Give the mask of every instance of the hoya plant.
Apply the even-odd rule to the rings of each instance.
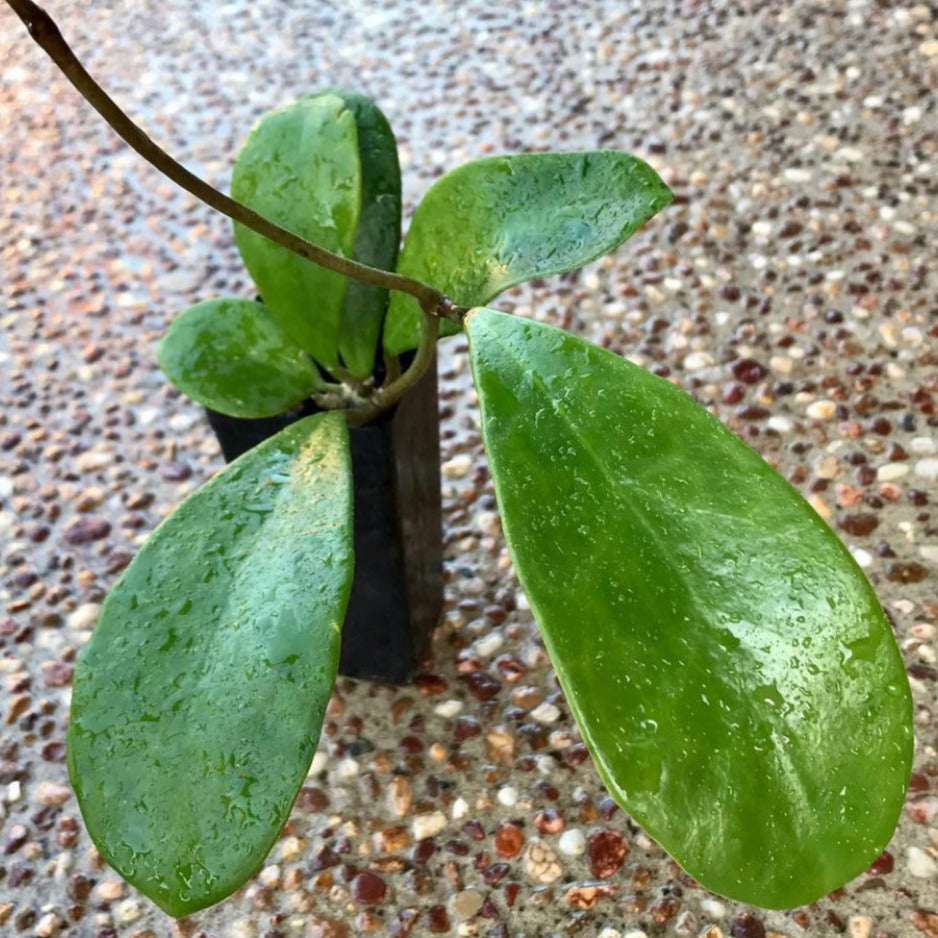
[[[282,413],[311,398],[322,412],[298,420],[230,464],[189,497],[155,530],[112,590],[76,669],[67,745],[69,771],[89,833],[106,861],[166,911],[180,917],[220,900],[252,876],[278,836],[312,759],[336,672],[340,634],[354,572],[349,425],[367,422],[406,393],[432,359],[438,333],[464,332],[481,414],[482,432],[510,554],[570,708],[609,792],[684,868],[710,890],[761,906],[783,908],[808,903],[862,871],[890,839],[904,798],[912,750],[910,693],[893,633],[868,582],[843,545],[794,488],[678,387],[570,333],[485,306],[508,285],[580,266],[617,246],[670,201],[670,193],[648,164],[621,152],[519,154],[471,162],[441,177],[420,200],[400,252],[400,181],[393,135],[377,107],[361,95],[330,89],[267,116],[256,126],[234,168],[235,239],[262,299],[208,298],[177,317],[158,350],[159,362],[175,385],[211,408],[245,418]],[[44,15],[27,0],[8,0],[47,49],[67,60]]]

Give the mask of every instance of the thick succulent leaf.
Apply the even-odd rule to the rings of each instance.
[[[651,167],[631,155],[615,151],[521,154],[482,159],[465,164],[441,177],[426,193],[413,216],[398,266],[399,272],[431,284],[462,306],[483,305],[508,287],[533,278],[575,269],[601,256],[620,244],[669,202],[673,196]],[[393,355],[415,347],[419,341],[420,312],[415,299],[395,292],[391,299],[384,335],[385,349]],[[456,331],[452,323],[443,322],[440,334]]]
[[[354,259],[389,272],[395,270],[401,238],[401,180],[396,142],[389,123],[378,107],[364,95],[340,89],[328,89],[342,99],[356,120],[361,171],[361,213],[353,249]],[[339,329],[339,354],[345,369],[360,380],[370,376],[374,370],[376,349],[388,303],[388,291],[352,280],[347,285]]]
[[[76,670],[67,740],[68,769],[89,833],[106,861],[168,913],[180,917],[220,900],[243,884],[262,862],[280,831],[310,764],[337,669],[340,633],[352,577],[350,449],[343,417],[322,413],[299,421],[241,457],[189,497],[157,528],[109,595]]]
[[[618,357],[559,330],[487,310],[474,310],[467,319],[472,367],[482,411],[484,437],[511,555],[575,718],[609,791],[687,870],[711,890],[766,907],[792,907],[815,899],[862,871],[890,839],[903,803],[912,749],[910,692],[894,637],[869,584],[836,536],[787,482],[679,389]]]
[[[255,126],[241,151],[233,171],[231,196],[291,231],[327,249],[350,256],[358,226],[361,196],[361,173],[355,117],[338,96],[330,94],[304,98],[283,109],[269,113]],[[235,240],[246,265],[263,299],[295,342],[326,367],[335,367],[338,360],[339,326],[347,279],[317,266],[236,223]]]
[[[310,396],[321,383],[318,371],[309,356],[284,331],[277,318],[264,305],[238,298],[220,298],[199,303],[189,308],[174,319],[157,349],[159,365],[173,385],[204,406],[231,416],[249,418],[269,417],[283,413]]]

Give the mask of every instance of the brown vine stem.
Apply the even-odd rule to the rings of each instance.
[[[460,322],[467,310],[454,304],[439,291],[417,280],[369,266],[331,252],[291,232],[222,193],[186,169],[161,148],[123,112],[83,67],[51,17],[32,0],[5,0],[25,24],[32,38],[48,55],[79,92],[127,144],[158,170],[205,204],[272,241],[320,266],[370,285],[406,293],[414,297],[426,315]]]

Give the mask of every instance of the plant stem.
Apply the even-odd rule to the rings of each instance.
[[[163,150],[123,112],[82,66],[51,17],[32,0],[5,0],[25,24],[31,36],[75,87],[122,139],[155,168],[205,204],[272,241],[324,268],[373,286],[407,293],[417,300],[425,314],[460,322],[467,310],[456,305],[439,291],[417,280],[360,263],[329,251],[285,229],[249,208],[225,195],[186,169]]]
[[[350,426],[358,426],[370,421],[399,401],[423,376],[432,363],[439,330],[439,317],[425,312],[423,316],[420,342],[413,360],[407,369],[398,377],[389,383],[383,385],[368,398],[364,405],[347,412],[347,421]]]

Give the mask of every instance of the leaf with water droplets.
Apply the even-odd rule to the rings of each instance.
[[[245,299],[221,298],[199,303],[189,308],[174,319],[157,349],[157,358],[161,368],[175,386],[202,405],[231,416],[247,418],[259,418],[282,414],[311,395],[321,382],[318,371],[309,356],[293,342],[267,307]]]
[[[876,596],[849,553],[797,492],[760,458],[678,388],[591,344],[550,327],[481,308],[470,313],[466,325],[487,450],[509,549],[567,699],[602,777],[616,800],[706,888],[748,902],[777,909],[808,903],[862,872],[890,839],[903,803],[912,752],[910,693],[900,654]]]
[[[325,93],[334,93],[342,99],[355,118],[361,171],[361,210],[352,255],[358,261],[386,271],[394,271],[400,246],[401,224],[401,180],[396,142],[388,121],[378,107],[367,96],[341,89],[328,89]],[[343,365],[354,377],[365,379],[373,373],[378,339],[389,299],[388,291],[354,280],[348,280],[339,326],[339,354]]]
[[[361,170],[355,117],[335,93],[305,97],[285,108],[268,113],[254,127],[239,155],[232,174],[231,196],[276,223],[330,251],[350,256],[359,222],[361,195]],[[243,259],[263,299],[292,339],[328,369],[338,366],[339,326],[348,279],[318,266],[236,223],[235,240]]]
[[[578,268],[617,247],[670,201],[673,195],[650,166],[631,155],[615,151],[519,154],[481,159],[463,165],[441,177],[424,195],[412,219],[397,270],[436,287],[458,304],[469,306],[485,304],[506,288],[523,281]],[[417,347],[420,334],[420,311],[414,298],[395,292],[391,299],[384,335],[385,349],[392,355]],[[441,335],[457,330],[452,323],[442,322]]]
[[[104,858],[124,877],[171,915],[183,916],[222,899],[243,884],[261,864],[283,826],[312,759],[337,668],[340,633],[352,577],[350,456],[345,418],[335,412],[304,418],[244,455],[191,495],[155,530],[107,598],[93,634],[76,667],[67,740],[68,769],[89,833]]]

